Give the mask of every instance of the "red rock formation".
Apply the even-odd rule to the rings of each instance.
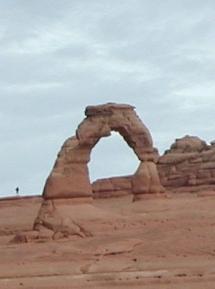
[[[90,153],[93,148],[102,137],[106,137],[111,135],[111,131],[115,131],[119,132],[127,143],[134,151],[140,161],[140,165],[137,171],[132,178],[132,191],[135,200],[141,198],[141,194],[156,193],[160,193],[164,191],[162,186],[161,186],[155,163],[157,159],[157,152],[153,147],[151,135],[140,119],[139,119],[132,106],[123,104],[114,104],[110,103],[105,105],[93,106],[87,107],[85,113],[87,117],[84,120],[78,127],[76,132],[76,136],[68,139],[64,144],[58,156],[57,160],[45,186],[43,196],[46,199],[66,198],[85,197],[92,197],[92,188],[90,183],[87,164],[90,160]]]
[[[158,164],[158,168],[162,184],[166,187],[171,189],[176,188],[184,187],[185,191],[193,191],[200,189],[204,186],[215,188],[215,146],[213,142],[209,145],[198,137],[186,136],[180,139],[176,139],[175,143],[171,146],[170,150],[166,151],[164,155],[159,159]]]
[[[43,195],[44,201],[39,212],[34,224],[34,229],[39,231],[39,235],[54,238],[60,238],[65,236],[76,235],[81,237],[90,236],[90,232],[82,227],[81,223],[89,214],[97,219],[101,213],[96,211],[94,207],[90,204],[93,198],[93,190],[95,197],[120,195],[132,192],[134,201],[139,200],[147,194],[156,195],[165,192],[161,184],[156,165],[158,155],[157,150],[153,148],[152,138],[148,130],[136,114],[133,106],[122,104],[114,104],[110,103],[103,105],[87,107],[85,112],[86,117],[76,130],[76,135],[68,139],[64,144],[58,156],[53,169],[45,184]],[[111,135],[111,131],[118,131],[137,156],[140,161],[139,167],[132,177],[128,177],[98,181],[92,185],[90,183],[88,169],[87,165],[90,160],[91,151],[100,139]],[[81,214],[79,218],[74,212],[78,209]]]
[[[102,198],[117,197],[132,194],[132,176],[125,176],[121,177],[115,177],[102,179],[96,180],[96,181],[92,183],[93,197],[94,198]]]

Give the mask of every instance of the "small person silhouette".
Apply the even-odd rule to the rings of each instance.
[[[15,192],[16,190],[16,194],[18,197],[19,193],[19,187],[16,187]]]

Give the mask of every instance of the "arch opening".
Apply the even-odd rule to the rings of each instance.
[[[128,176],[134,174],[138,167],[140,162],[137,157],[132,148],[129,147],[129,146],[123,138],[118,132],[112,131],[110,136],[101,138],[92,150],[91,153],[91,159],[88,165],[90,178],[91,183],[97,180],[107,178]]]

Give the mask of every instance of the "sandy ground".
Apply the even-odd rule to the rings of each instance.
[[[18,231],[27,231],[32,229],[32,225],[41,203],[41,198],[31,198],[0,201],[0,289],[39,289],[102,288],[143,288],[152,289],[156,288],[167,289],[215,289],[215,196],[209,196],[199,197],[194,194],[175,194],[165,199],[153,199],[132,203],[130,197],[100,200],[93,201],[93,209],[107,212],[107,217],[102,219],[89,216],[87,225],[93,233],[93,237],[83,238],[75,237],[53,241],[44,241],[16,244],[10,242]]]

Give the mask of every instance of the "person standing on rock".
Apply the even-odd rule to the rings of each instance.
[[[16,190],[16,195],[19,196],[19,187],[16,187],[15,192]]]

